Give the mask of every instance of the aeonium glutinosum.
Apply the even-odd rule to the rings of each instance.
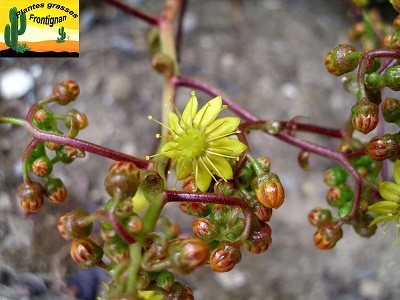
[[[383,225],[387,224],[384,233],[386,233],[389,227],[395,222],[397,228],[396,243],[399,244],[400,230],[400,160],[396,159],[393,171],[394,181],[396,182],[384,181],[379,184],[379,192],[384,200],[377,202],[372,205],[368,206],[368,211],[372,212],[378,215],[369,225],[372,226],[383,221]]]
[[[240,118],[236,117],[226,117],[217,119],[218,114],[227,107],[222,105],[222,100],[221,96],[216,97],[208,102],[198,111],[198,102],[195,92],[191,92],[191,97],[182,114],[174,107],[176,113],[171,111],[168,115],[169,126],[158,122],[169,130],[168,136],[164,137],[168,142],[162,147],[159,154],[172,158],[176,168],[178,180],[182,180],[194,174],[195,185],[200,191],[204,192],[208,190],[212,179],[216,180],[214,174],[224,180],[229,180],[233,178],[232,167],[226,158],[237,159],[242,152],[248,148],[243,143],[230,137],[238,132],[237,128],[240,122]],[[150,115],[148,119],[154,119]]]

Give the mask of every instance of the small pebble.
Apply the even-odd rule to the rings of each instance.
[[[34,84],[34,80],[32,74],[22,69],[17,68],[13,68],[4,72],[0,78],[0,93],[1,97],[5,100],[9,100],[21,98],[25,95],[33,88]]]

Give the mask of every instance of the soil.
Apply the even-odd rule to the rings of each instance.
[[[340,79],[329,74],[324,67],[325,54],[338,44],[346,42],[346,30],[354,23],[342,1],[296,0],[215,1],[207,0],[191,0],[188,5],[181,51],[181,73],[203,79],[222,89],[248,110],[265,119],[287,120],[295,116],[305,116],[304,121],[330,127],[340,127],[347,118],[356,99],[343,90]],[[249,138],[254,155],[271,157],[272,171],[278,174],[285,188],[286,198],[284,205],[274,212],[271,223],[273,242],[267,252],[257,255],[243,254],[242,261],[230,273],[216,274],[204,267],[181,280],[193,288],[196,299],[262,300],[267,299],[400,299],[399,270],[400,258],[393,228],[384,236],[380,227],[371,239],[360,238],[350,226],[345,226],[343,239],[331,251],[319,251],[312,243],[314,228],[307,223],[307,213],[315,207],[326,207],[325,194],[328,188],[323,182],[324,171],[337,164],[313,155],[310,160],[311,172],[304,172],[297,164],[298,149],[260,133],[252,133]],[[76,80],[82,89],[79,98],[67,107],[51,106],[52,110],[62,113],[73,107],[88,114],[90,126],[79,134],[80,138],[140,157],[151,154],[158,126],[146,118],[150,114],[159,119],[159,105],[161,98],[162,78],[151,70],[146,38],[151,28],[146,24],[107,5],[88,5],[81,11],[80,58],[4,58],[0,60],[0,75],[15,67],[29,71],[35,75],[35,88],[21,99],[0,100],[0,115],[23,118],[34,101],[49,96],[53,85],[67,79]],[[69,165],[55,167],[53,175],[62,178],[69,191],[68,200],[61,205],[46,203],[41,211],[35,214],[24,214],[16,200],[15,191],[22,181],[20,157],[30,135],[18,126],[1,125],[0,134],[0,299],[67,299],[74,289],[81,299],[93,299],[93,291],[103,275],[97,271],[81,272],[68,256],[68,243],[58,236],[56,226],[59,216],[77,206],[93,211],[108,200],[102,184],[111,161],[91,154]],[[183,223],[185,231],[189,232],[192,219],[181,214],[177,205],[171,203],[165,207],[165,214]],[[157,14],[163,1],[130,0],[146,10]],[[303,136],[308,139],[335,148],[339,142],[320,137]],[[177,104],[181,108],[189,98],[190,89],[180,89]],[[204,103],[210,98],[197,91],[199,102]],[[64,283],[66,279],[73,283],[68,289]]]

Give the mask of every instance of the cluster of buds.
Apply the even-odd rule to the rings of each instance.
[[[45,195],[50,202],[58,204],[64,202],[67,196],[67,190],[64,184],[60,178],[51,177],[54,164],[61,162],[65,164],[70,164],[76,158],[80,158],[85,156],[85,152],[75,148],[51,142],[39,142],[34,148],[29,150],[24,161],[25,167],[28,170],[36,177],[41,178],[42,182],[31,180],[28,173],[23,183],[18,187],[18,197],[23,208],[30,212],[36,212],[43,206]],[[77,83],[69,80],[56,85],[53,90],[53,94],[49,99],[51,100],[46,99],[36,105],[31,121],[34,126],[39,129],[51,133],[60,134],[64,134],[59,128],[58,121],[64,121],[64,125],[69,130],[67,137],[75,137],[79,131],[88,126],[88,121],[85,114],[73,109],[62,115],[55,114],[50,110],[42,105],[53,101],[63,105],[71,101],[76,99],[79,94],[79,87]]]

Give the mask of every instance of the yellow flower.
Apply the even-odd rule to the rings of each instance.
[[[163,295],[159,294],[154,293],[156,292],[150,291],[139,291],[139,299],[148,300],[160,300],[164,299]]]
[[[164,155],[172,159],[176,166],[177,180],[181,180],[186,178],[190,175],[194,175],[196,187],[204,193],[209,187],[212,179],[216,180],[215,175],[225,180],[233,179],[233,174],[232,167],[226,158],[231,158],[238,159],[238,156],[248,147],[236,139],[228,137],[239,132],[236,130],[240,122],[240,118],[236,117],[225,117],[217,119],[218,114],[227,106],[222,106],[222,98],[219,96],[211,100],[198,111],[198,102],[194,92],[192,92],[191,97],[182,114],[179,113],[176,108],[176,113],[170,111],[168,116],[169,126],[159,123],[169,129],[169,134],[166,138],[168,142],[160,149],[160,154]],[[150,115],[148,119],[153,119]]]
[[[383,222],[383,225],[388,224],[385,229],[384,234],[385,234],[389,227],[395,222],[397,223],[396,225],[397,229],[396,242],[398,245],[400,234],[400,160],[397,159],[394,166],[394,171],[393,171],[395,182],[384,181],[379,184],[379,192],[384,200],[377,202],[372,205],[368,206],[368,211],[369,211],[381,216],[378,216],[371,222],[369,226],[371,226],[380,222]]]

